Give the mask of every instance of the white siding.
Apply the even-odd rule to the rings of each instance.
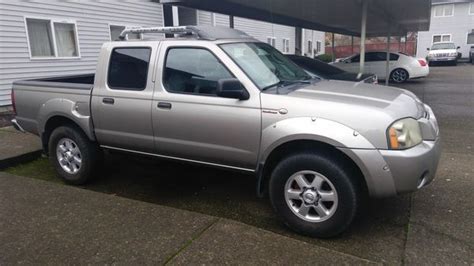
[[[147,1],[136,2],[120,1],[109,2],[103,1],[36,1],[0,1],[1,14],[0,19],[0,106],[10,105],[10,95],[11,83],[16,80],[48,76],[77,74],[94,72],[98,55],[102,44],[110,40],[109,31],[109,24],[151,26],[163,26],[162,8],[160,4]],[[81,58],[75,59],[30,59],[28,49],[24,17],[38,17],[50,19],[56,18],[61,19],[75,20],[77,24],[79,46]]]
[[[283,52],[283,39],[289,39],[290,43],[289,48],[289,54],[295,54],[295,28],[290,26],[281,25],[277,24],[249,19],[237,17],[234,17],[234,28],[241,30],[245,32],[255,38],[263,42],[267,42],[267,37],[276,37],[276,48]]]
[[[461,47],[460,51],[464,58],[468,57],[469,49],[471,44],[467,45],[467,34],[473,30],[474,30],[474,15],[469,15],[469,3],[454,3],[454,12],[453,16],[447,17],[434,17],[434,9],[436,5],[432,5],[430,31],[418,32],[417,57],[425,57],[428,53],[427,48],[431,47],[433,35],[442,34],[451,34],[451,41],[455,43],[455,45]]]
[[[210,26],[214,24],[216,26],[224,26],[229,27],[229,16],[223,14],[215,13],[204,11],[199,10],[198,13],[198,24],[201,25],[205,25]],[[212,22],[214,19],[214,23]]]
[[[325,33],[323,32],[312,30],[307,29],[303,29],[303,43],[302,47],[303,55],[310,56],[308,57],[313,57],[325,53]],[[308,41],[312,39],[313,47],[313,51],[310,53],[308,53]],[[321,50],[320,52],[316,54],[315,50],[317,46],[317,41],[321,42]]]

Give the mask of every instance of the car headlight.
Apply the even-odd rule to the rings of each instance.
[[[449,56],[457,56],[457,52],[452,52],[454,53],[450,53]]]
[[[387,134],[389,148],[399,150],[407,149],[417,145],[417,144],[421,143],[422,139],[421,130],[418,121],[412,118],[405,118],[394,122],[388,129]]]

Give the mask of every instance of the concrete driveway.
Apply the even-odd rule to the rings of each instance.
[[[456,67],[431,67],[431,74],[428,78],[408,82],[400,86],[413,92],[432,107],[440,123],[443,146],[443,151],[436,180],[429,186],[416,193],[382,200],[371,200],[365,210],[346,233],[335,239],[323,240],[308,238],[293,233],[277,221],[266,199],[255,198],[255,181],[253,177],[211,169],[121,155],[110,156],[106,166],[99,175],[97,180],[84,188],[151,203],[173,207],[237,221],[273,232],[279,235],[313,246],[315,254],[322,248],[366,262],[397,264],[474,264],[474,227],[471,223],[474,219],[474,154],[473,150],[474,124],[474,65],[461,64]],[[58,182],[46,159],[40,159],[25,165],[6,170],[10,173]],[[229,261],[238,254],[228,254]],[[263,241],[261,245],[273,245]],[[253,256],[252,249],[247,256]],[[202,260],[210,263],[214,260]],[[189,253],[193,250],[182,250]]]

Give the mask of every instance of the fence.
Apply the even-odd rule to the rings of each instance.
[[[416,53],[416,41],[409,41],[407,42],[395,42],[390,44],[390,51],[395,52],[402,52],[414,56]],[[354,44],[354,46],[349,45],[339,46],[335,46],[335,58],[340,58],[349,56],[355,53],[359,53],[359,45]],[[386,51],[386,43],[374,43],[372,44],[365,44],[366,51]],[[332,46],[325,46],[325,54],[332,54]]]

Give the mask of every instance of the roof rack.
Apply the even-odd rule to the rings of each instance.
[[[135,34],[154,33],[173,34],[177,34],[183,36],[187,35],[194,36],[200,39],[208,40],[227,39],[239,39],[246,38],[244,39],[253,38],[248,35],[242,31],[231,28],[220,26],[168,26],[164,27],[128,27],[123,30],[119,36],[119,40],[128,40],[128,34],[135,33]]]
[[[119,40],[128,40],[128,34],[133,33],[137,34],[150,33],[154,33],[175,34],[195,34],[197,35],[198,30],[195,28],[191,26],[178,26],[170,27],[172,26],[168,27],[128,27],[123,30],[119,36]]]

